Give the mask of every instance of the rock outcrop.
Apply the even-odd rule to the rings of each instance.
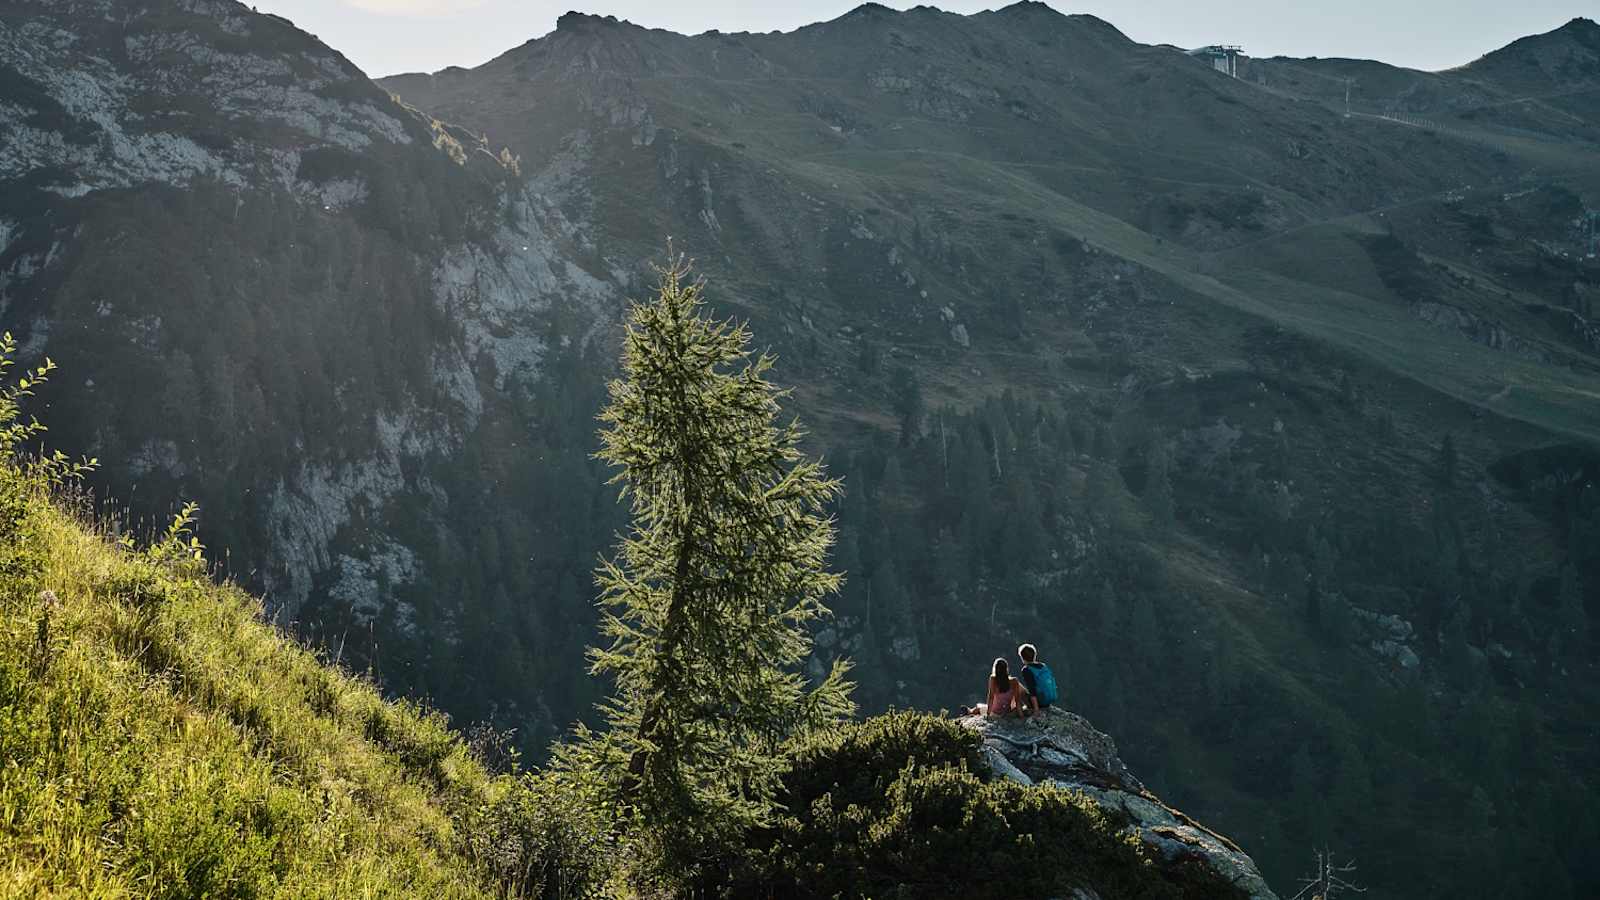
[[[966,717],[961,724],[980,732],[984,737],[983,758],[993,774],[1027,785],[1052,783],[1086,795],[1107,810],[1127,820],[1127,829],[1171,866],[1204,864],[1241,889],[1253,900],[1278,900],[1251,859],[1237,844],[1167,805],[1149,791],[1129,770],[1118,756],[1113,740],[1080,716],[1061,710],[1049,710],[1045,715],[1026,720]],[[1096,896],[1080,892],[1079,900]]]

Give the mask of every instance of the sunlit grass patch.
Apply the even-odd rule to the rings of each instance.
[[[201,565],[111,540],[55,503],[47,486],[8,466],[3,472],[9,566],[0,585],[0,807],[0,893],[9,896],[478,896],[485,891],[472,865],[458,851],[452,810],[493,798],[494,784],[438,714],[384,700],[373,684],[327,666],[262,621],[260,603],[235,588],[214,584]]]

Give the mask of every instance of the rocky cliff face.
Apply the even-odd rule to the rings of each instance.
[[[428,136],[416,117],[398,108],[346,60],[278,19],[254,15],[237,3],[208,0],[137,7],[111,0],[71,0],[58,3],[7,2],[0,46],[7,95],[5,111],[6,143],[0,164],[11,179],[26,173],[49,194],[76,198],[93,192],[158,183],[186,187],[200,179],[213,179],[235,188],[277,186],[341,208],[362,199],[370,188],[360,177],[302,178],[300,161],[310,151],[336,149],[358,152],[380,145],[406,145]]]
[[[992,774],[1026,785],[1049,783],[1085,794],[1112,814],[1126,820],[1126,832],[1156,851],[1168,866],[1181,867],[1199,865],[1218,873],[1252,900],[1277,900],[1251,858],[1233,841],[1163,803],[1138,780],[1118,756],[1113,740],[1080,716],[1059,708],[1029,719],[989,719],[978,716],[963,717],[961,724],[982,734],[984,760]],[[1102,895],[1091,890],[1081,890],[1073,900],[1101,900]]]
[[[249,560],[242,568],[291,617],[313,598],[325,598],[364,624],[386,614],[403,626],[415,616],[394,594],[424,573],[418,546],[395,532],[450,520],[436,462],[457,452],[510,390],[539,376],[556,309],[572,320],[567,339],[584,340],[615,302],[615,288],[576,262],[587,239],[563,216],[560,175],[531,171],[527,188],[510,182],[513,166],[476,138],[400,104],[332,50],[285,22],[228,0],[74,1],[0,3],[0,313],[33,354],[49,353],[70,371],[75,387],[52,417],[58,442],[107,460],[109,481],[143,514],[161,514],[174,497],[200,499],[212,540]]]

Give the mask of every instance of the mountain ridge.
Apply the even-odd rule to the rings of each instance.
[[[555,28],[548,34],[532,37],[477,66],[450,65],[433,72],[405,71],[371,77],[378,82],[478,68],[563,29],[613,26],[681,37],[766,37],[790,35],[809,29],[825,28],[861,15],[877,16],[884,19],[913,15],[936,15],[961,19],[1002,18],[1024,15],[1043,16],[1047,19],[1083,22],[1101,30],[1108,30],[1129,43],[1135,43],[1108,21],[1089,13],[1065,13],[1039,0],[1016,0],[1001,7],[969,13],[955,13],[925,4],[899,10],[872,2],[866,2],[832,19],[815,22],[786,31],[725,31],[715,28],[692,34],[642,25],[614,15],[571,10],[557,17]],[[1439,70],[1425,70],[1395,65],[1368,57],[1293,57],[1277,55],[1263,59],[1331,63],[1374,63],[1423,75],[1437,75],[1463,71],[1486,59],[1558,37],[1576,37],[1580,43],[1600,33],[1600,24],[1586,16],[1576,16],[1549,31],[1515,39],[1505,45],[1488,51],[1476,59]],[[1182,49],[1170,44],[1159,43],[1142,46]]]

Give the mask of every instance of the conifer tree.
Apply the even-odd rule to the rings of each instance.
[[[624,338],[622,377],[611,384],[598,457],[621,470],[613,479],[632,508],[633,528],[598,572],[606,647],[591,649],[594,672],[614,675],[615,695],[603,705],[612,751],[600,756],[626,808],[659,840],[669,859],[689,862],[742,829],[768,821],[784,766],[781,744],[793,735],[852,714],[846,663],[836,662],[826,680],[810,686],[797,670],[813,649],[808,625],[828,613],[823,598],[837,592],[841,579],[824,568],[836,529],[824,507],[841,486],[798,450],[803,433],[797,423],[778,424],[783,392],[765,379],[774,358],[751,353],[749,330],[730,321],[716,322],[702,312],[703,281],[689,279],[689,265],[679,256],[661,268],[658,298],[631,308]]]
[[[1559,585],[1557,600],[1559,621],[1558,627],[1564,647],[1573,652],[1579,652],[1586,646],[1589,627],[1581,581],[1575,568],[1569,564],[1563,568]]]
[[[1442,440],[1436,454],[1433,477],[1436,486],[1442,491],[1452,490],[1456,485],[1459,463],[1459,459],[1454,440],[1452,434],[1446,434]]]
[[[1143,496],[1157,530],[1162,533],[1168,533],[1175,523],[1175,506],[1171,476],[1171,458],[1164,438],[1158,433],[1147,451],[1147,476]]]

